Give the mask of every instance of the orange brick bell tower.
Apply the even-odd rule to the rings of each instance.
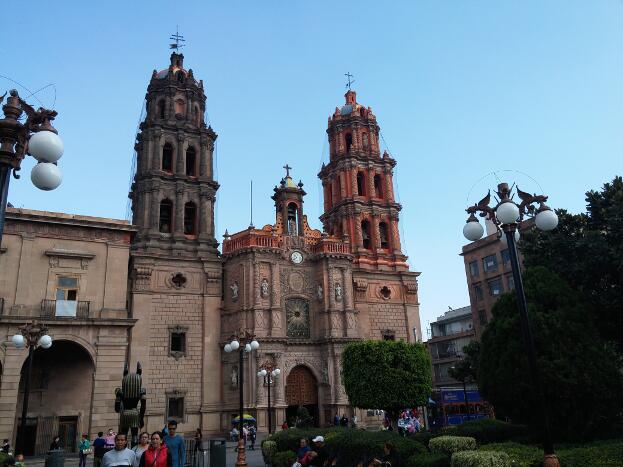
[[[324,212],[321,219],[327,232],[338,237],[349,235],[355,257],[354,264],[361,269],[398,271],[407,270],[406,257],[402,254],[398,224],[401,205],[395,201],[392,177],[396,161],[385,151],[381,157],[379,141],[379,127],[370,107],[365,107],[357,102],[355,92],[350,89],[345,95],[346,103],[329,117],[327,130],[330,146],[330,161],[328,165],[323,165],[319,175],[322,181],[324,193]]]

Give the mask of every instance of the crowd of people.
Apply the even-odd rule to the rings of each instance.
[[[255,445],[257,437],[257,430],[255,426],[247,424],[243,424],[242,433],[238,430],[236,426],[233,427],[230,433],[230,437],[233,442],[238,442],[241,436],[244,441],[246,448],[246,443],[250,444],[249,450],[255,450]],[[234,447],[234,450],[237,450],[237,447]]]

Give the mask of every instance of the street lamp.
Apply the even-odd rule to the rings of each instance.
[[[273,378],[279,376],[281,369],[277,368],[270,362],[264,362],[260,367],[261,369],[258,373],[258,377],[264,378],[264,382],[267,386],[268,390],[268,431],[269,435],[272,434],[272,420],[271,397],[271,385],[273,382]]]
[[[499,183],[497,193],[499,200],[494,207],[489,206],[490,200],[490,191],[480,202],[465,209],[469,216],[463,229],[464,236],[471,241],[475,241],[482,237],[484,230],[475,215],[477,213],[482,217],[492,222],[498,230],[504,233],[509,254],[518,303],[521,328],[529,365],[534,392],[541,406],[541,412],[543,416],[544,434],[544,467],[550,467],[561,466],[555,453],[550,431],[548,410],[544,398],[537,366],[535,348],[528,315],[527,303],[523,286],[516,244],[516,233],[520,222],[527,216],[534,217],[536,226],[541,230],[548,231],[554,229],[558,223],[558,216],[545,203],[549,197],[542,195],[532,195],[517,189],[517,194],[521,201],[519,205],[512,200],[512,188],[506,183]]]
[[[243,367],[244,353],[249,353],[254,350],[257,350],[260,346],[259,342],[255,339],[255,335],[246,330],[241,330],[237,336],[233,336],[231,342],[224,346],[224,352],[229,353],[239,351],[239,368],[238,372],[239,394],[239,427],[241,435],[238,441],[236,467],[247,467],[244,437],[242,435],[242,427],[244,415],[244,394],[243,390],[244,374]]]
[[[33,363],[34,351],[38,346],[48,350],[52,345],[52,339],[48,334],[47,327],[34,321],[31,323],[27,323],[19,329],[19,333],[12,336],[11,341],[19,350],[28,346],[28,364],[25,377],[24,392],[21,421],[18,437],[19,443],[16,447],[16,453],[23,453],[26,433],[26,420],[28,409],[31,376]]]
[[[11,171],[16,179],[21,177],[16,173],[21,169],[21,162],[27,153],[33,156],[38,162],[32,170],[31,175],[31,181],[39,189],[48,191],[56,188],[60,185],[62,178],[61,173],[57,166],[57,162],[63,154],[63,142],[50,122],[58,115],[56,111],[40,108],[36,110],[20,98],[16,90],[11,90],[6,103],[2,108],[5,116],[0,122],[0,244],[1,244]],[[24,111],[27,116],[25,123],[21,123],[19,119]],[[0,104],[4,101],[6,93],[0,97]]]

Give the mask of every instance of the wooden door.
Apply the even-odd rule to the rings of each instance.
[[[296,366],[290,373],[287,378],[286,385],[286,403],[290,406],[301,406],[317,404],[318,400],[318,392],[316,379],[309,369],[304,366]]]

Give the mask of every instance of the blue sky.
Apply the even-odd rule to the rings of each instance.
[[[186,38],[185,62],[205,84],[210,124],[219,135],[216,164],[219,184],[217,222],[218,232],[242,230],[249,224],[249,180],[254,179],[254,224],[262,225],[273,222],[272,187],[281,179],[285,162],[294,167],[293,176],[306,184],[306,214],[317,228],[321,202],[317,172],[327,156],[326,119],[343,102],[345,72],[353,73],[359,102],[374,108],[388,149],[397,160],[397,192],[403,205],[401,224],[403,243],[413,270],[422,272],[419,291],[423,326],[448,309],[469,304],[461,252],[465,206],[480,199],[498,177],[530,191],[542,190],[550,196],[550,205],[577,212],[585,209],[584,191],[598,187],[621,172],[623,105],[623,2],[614,0],[506,1],[463,0],[386,2],[370,1],[167,1],[102,2],[5,0],[0,74],[34,91],[53,83],[35,96],[60,112],[56,124],[67,148],[60,162],[64,183],[54,192],[40,192],[28,181],[33,159],[25,160],[22,180],[12,181],[9,199],[15,206],[119,218],[125,218],[134,138],[151,70],[168,67],[168,38],[178,26]],[[3,90],[17,86],[5,78],[0,78]]]

